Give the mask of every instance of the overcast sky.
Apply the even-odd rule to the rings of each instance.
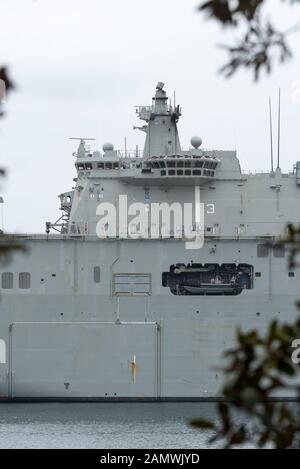
[[[7,64],[18,89],[9,98],[6,108],[6,116],[0,123],[0,165],[10,170],[1,191],[4,198],[4,227],[7,231],[28,232],[44,232],[45,220],[53,221],[60,215],[58,194],[71,189],[75,175],[74,158],[75,142],[68,140],[70,136],[88,136],[97,138],[96,147],[101,148],[104,141],[111,141],[116,148],[124,149],[124,137],[127,136],[128,148],[143,144],[144,134],[132,129],[137,122],[133,105],[150,105],[157,81],[164,81],[170,97],[176,89],[177,102],[182,105],[183,114],[179,126],[182,147],[188,148],[191,135],[201,135],[205,148],[216,149],[236,149],[244,170],[264,170],[269,169],[268,96],[277,97],[278,87],[282,87],[282,169],[289,170],[300,157],[299,147],[300,93],[293,92],[295,86],[300,89],[300,65],[299,34],[290,40],[294,50],[294,59],[255,85],[249,73],[241,72],[227,81],[216,72],[226,59],[226,54],[215,46],[234,37],[196,12],[197,0],[0,0],[0,64]],[[284,29],[294,24],[300,13],[300,7],[289,8],[280,6],[280,1],[272,0],[272,13],[278,26]]]

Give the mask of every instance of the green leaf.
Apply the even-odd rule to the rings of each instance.
[[[216,428],[214,423],[210,421],[203,419],[194,419],[189,423],[194,427],[204,429],[211,429],[211,430]]]

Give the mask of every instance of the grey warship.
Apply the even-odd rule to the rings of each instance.
[[[287,270],[287,253],[278,240],[285,235],[287,222],[298,223],[298,207],[300,199],[300,161],[286,174],[278,167],[274,170],[252,174],[242,172],[236,151],[205,150],[199,137],[193,137],[188,151],[181,148],[177,125],[182,110],[168,99],[163,82],[158,82],[151,106],[138,106],[135,111],[144,124],[139,128],[146,136],[143,152],[116,151],[111,143],[104,143],[102,152],[92,150],[88,139],[80,139],[78,150],[74,153],[76,173],[74,188],[59,195],[62,215],[55,223],[46,222],[46,233],[41,235],[17,235],[16,239],[27,248],[25,252],[14,252],[10,265],[1,265],[0,342],[0,399],[6,401],[68,400],[117,401],[207,400],[219,398],[222,376],[219,370],[223,351],[233,345],[237,327],[263,330],[272,319],[289,320],[297,314],[295,302],[299,296],[299,273]],[[188,233],[176,211],[177,205],[193,207]],[[158,216],[152,219],[153,206]]]

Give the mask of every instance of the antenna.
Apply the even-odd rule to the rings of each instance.
[[[274,166],[273,149],[273,137],[272,120],[272,112],[271,97],[269,97],[269,111],[270,129],[270,139],[271,157],[271,171],[273,174],[274,170]]]
[[[278,144],[277,163],[277,167],[279,170],[280,166],[280,142],[281,118],[281,90],[279,87],[278,104]]]
[[[82,137],[78,138],[80,137],[69,137],[69,139],[76,140],[97,140],[94,138],[90,138]]]

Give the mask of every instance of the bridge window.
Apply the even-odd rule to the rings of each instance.
[[[12,289],[13,287],[13,273],[11,272],[3,272],[1,281],[2,289]]]
[[[19,274],[19,288],[22,289],[30,289],[30,285],[31,281],[30,274],[29,272],[22,272],[20,273]]]

